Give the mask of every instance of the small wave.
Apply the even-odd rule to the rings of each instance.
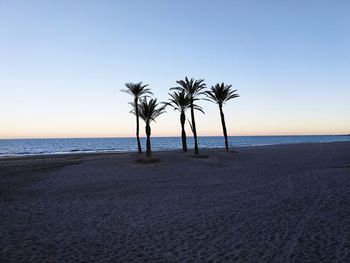
[[[74,149],[67,151],[70,152],[96,152],[111,151],[116,151],[116,149],[91,149],[87,148],[85,149]]]
[[[34,153],[28,152],[16,152],[13,154],[19,155],[23,155],[32,154]]]

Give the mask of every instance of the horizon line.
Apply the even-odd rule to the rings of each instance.
[[[39,139],[37,140],[44,139],[118,139],[122,138],[129,139],[136,139],[136,136],[108,136],[104,137],[29,137],[7,138],[0,138],[0,140],[31,140]],[[288,136],[350,136],[350,133],[342,133],[340,134],[273,134],[251,135],[228,135],[228,137],[259,137]],[[169,135],[171,136],[152,136],[152,138],[181,138],[181,136],[173,135]],[[204,137],[223,137],[223,135],[201,135],[196,137],[199,137],[197,138]],[[188,135],[187,138],[191,138],[194,136],[192,135]],[[146,139],[146,136],[140,136],[140,138],[142,138]]]

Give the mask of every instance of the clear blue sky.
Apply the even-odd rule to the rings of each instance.
[[[128,113],[131,97],[119,92],[125,82],[143,81],[149,84],[157,98],[163,101],[167,99],[168,89],[175,85],[175,81],[186,76],[205,79],[208,86],[224,81],[238,90],[241,97],[230,102],[224,108],[230,135],[299,134],[333,134],[350,133],[350,0],[321,1],[258,1],[140,1],[32,1],[0,0],[0,138],[47,137],[81,137],[134,136],[134,118]],[[206,115],[197,114],[199,135],[222,135],[218,110],[215,105],[202,101],[201,105],[206,110]],[[178,114],[169,109],[153,126],[153,136],[179,135]]]

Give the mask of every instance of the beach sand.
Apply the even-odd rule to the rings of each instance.
[[[0,159],[0,262],[220,262],[350,262],[350,141],[341,143],[301,144],[240,148],[227,152],[221,149],[201,150],[201,158],[197,158],[191,153],[184,154],[179,151],[153,153],[158,161],[146,164],[136,160],[140,158],[140,154],[98,154],[70,155]]]

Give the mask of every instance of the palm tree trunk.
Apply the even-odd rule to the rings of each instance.
[[[138,104],[138,100],[136,97],[134,100],[136,120],[136,135],[137,139],[138,153],[142,153],[141,142],[140,144],[139,129],[139,119]]]
[[[182,132],[181,131],[182,139],[182,144],[183,152],[187,152],[187,143],[186,139],[185,124],[186,119],[185,114],[184,112],[181,112],[180,117],[181,126]]]
[[[193,100],[191,100],[191,113],[192,129],[194,137],[194,142],[195,154],[198,154],[199,152],[198,148],[197,135],[195,122],[194,111]]]
[[[149,124],[150,123],[146,123],[146,125],[145,129],[147,138],[146,145],[146,156],[147,158],[151,158],[151,143],[150,139],[151,133],[151,128]]]
[[[228,142],[227,131],[225,121],[224,114],[222,109],[222,105],[220,103],[219,105],[220,113],[222,126],[223,132],[225,139],[225,146],[226,150],[230,149],[228,147]]]

